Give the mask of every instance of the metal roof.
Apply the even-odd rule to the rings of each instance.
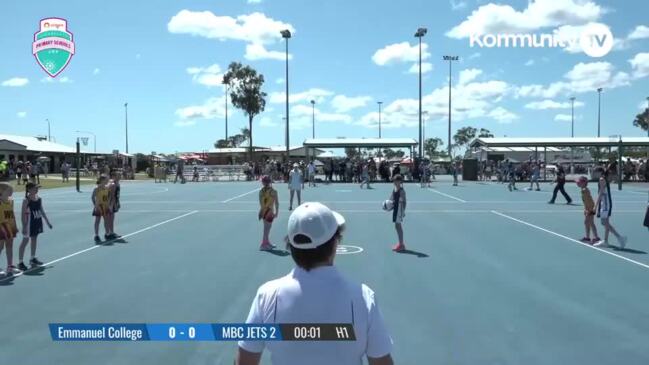
[[[41,139],[35,137],[10,135],[0,134],[0,141],[4,140],[18,145],[24,146],[24,151],[41,152],[66,153],[75,153],[77,149],[71,147]]]
[[[415,139],[407,138],[317,138],[315,139],[308,139],[304,141],[303,145],[307,147],[339,148],[350,147],[362,147],[366,148],[389,147],[407,147],[414,146],[418,144]]]
[[[513,138],[509,137],[497,138],[477,138],[471,142],[470,147],[474,148],[481,147],[599,147],[618,146],[619,142],[619,136],[613,137],[595,137],[587,138],[583,137],[567,138]],[[622,137],[622,144],[626,147],[649,146],[649,137]]]

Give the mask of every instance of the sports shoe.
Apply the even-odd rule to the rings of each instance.
[[[94,238],[94,242],[97,244],[101,244],[102,242],[99,236],[95,236]]]
[[[618,241],[620,245],[620,248],[623,249],[627,246],[626,245],[628,238],[626,236],[623,236],[619,237]]]
[[[275,247],[275,246],[269,243],[262,243],[260,246],[260,251],[269,251],[274,249]]]
[[[591,242],[593,244],[595,244],[602,241],[601,240],[599,237],[594,237]]]
[[[391,249],[396,252],[401,252],[405,251],[406,248],[404,244],[400,243],[398,243]]]
[[[591,243],[591,239],[587,237],[583,237],[581,240],[581,242],[587,243]]]
[[[551,201],[548,202],[548,204],[555,204],[555,202],[551,200]]]
[[[26,265],[22,262],[20,262],[18,266],[18,269],[22,271],[27,271],[28,269]]]
[[[601,241],[593,245],[596,247],[602,248],[606,248],[610,247],[608,243],[609,242],[603,241]]]
[[[33,266],[42,266],[43,264],[43,262],[42,262],[35,257],[30,260],[30,264]]]
[[[6,272],[1,269],[0,270],[0,276],[6,276]]]
[[[7,267],[7,273],[12,274],[18,274],[22,272],[22,271],[17,268],[13,265],[11,265]]]

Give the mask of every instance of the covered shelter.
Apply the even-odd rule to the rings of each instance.
[[[317,138],[315,139],[307,139],[303,142],[303,146],[307,149],[307,154],[309,149],[326,148],[407,148],[410,152],[410,156],[412,156],[414,148],[419,144],[415,139],[409,138]]]
[[[542,160],[548,163],[547,154],[549,150],[553,152],[558,150],[569,151],[576,147],[583,147],[607,148],[610,152],[614,147],[619,151],[618,156],[618,166],[622,166],[622,156],[625,148],[634,147],[645,147],[649,148],[649,137],[627,137],[617,135],[606,137],[554,137],[550,138],[544,137],[533,137],[523,138],[511,137],[477,138],[472,141],[469,146],[475,150],[503,149],[504,147],[513,151],[524,148],[529,150],[536,160],[540,160],[539,149],[542,149],[543,156]],[[619,190],[622,188],[622,169],[619,167],[618,172]],[[574,155],[571,151],[570,158],[571,164],[574,160]]]

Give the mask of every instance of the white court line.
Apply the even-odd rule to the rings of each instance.
[[[467,210],[457,209],[435,210],[422,210],[408,209],[407,213],[491,213],[493,210],[479,210],[475,209]],[[506,209],[500,211],[511,213],[517,213],[562,214],[572,214],[583,213],[583,210],[512,210]],[[122,209],[118,214],[127,213],[135,214],[148,213],[154,213],[158,212],[173,213],[186,212],[188,209],[164,209],[132,210]],[[196,213],[245,213],[258,212],[258,210],[246,209],[196,209]],[[352,210],[342,209],[336,209],[336,211],[344,213],[346,212],[355,213],[379,213],[383,214],[385,212],[379,209],[369,210],[350,209]],[[89,213],[91,210],[57,210],[52,214],[69,213]],[[616,213],[625,214],[635,214],[644,213],[644,210],[616,210]]]
[[[606,250],[585,243],[555,232],[549,230],[535,225],[530,223],[507,215],[494,210],[491,210],[492,213],[508,219],[528,226],[545,232],[583,246],[618,258],[627,261],[645,268],[649,270],[649,265],[639,262]]]
[[[250,191],[236,196],[226,200],[225,200],[220,203],[227,203],[238,198],[248,195],[252,193],[257,192],[261,189],[257,188],[255,189]]]
[[[121,236],[122,239],[133,236],[146,231],[156,228],[160,226],[171,222],[188,216],[199,212],[195,210],[184,214],[164,221],[142,229],[125,235]],[[76,252],[66,256],[62,257],[46,263],[42,266],[45,267],[53,264],[67,259],[84,253],[98,248],[104,246],[103,244],[99,245],[95,245],[91,247]],[[19,273],[12,276],[8,276],[0,280],[0,282],[4,281],[21,276],[25,273],[28,273],[39,268],[33,268],[23,272]]]
[[[468,202],[464,200],[456,197],[439,191],[433,188],[428,188],[427,190],[434,192],[438,194],[455,200],[464,203]]]
[[[124,196],[143,195],[148,195],[164,193],[169,191],[169,189],[167,188],[163,188],[163,190],[151,192],[146,192],[136,193],[138,192],[132,193],[127,193],[129,192],[120,195],[120,196]]]

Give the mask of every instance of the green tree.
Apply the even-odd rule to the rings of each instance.
[[[464,148],[467,144],[475,138],[478,129],[471,127],[464,127],[459,129],[453,137],[454,142],[453,149],[459,149]]]
[[[224,74],[223,83],[230,85],[231,94],[230,95],[232,104],[237,108],[243,111],[248,117],[249,124],[248,128],[249,134],[249,157],[252,161],[253,151],[253,140],[252,136],[253,128],[253,118],[264,111],[265,107],[267,94],[261,90],[264,83],[264,76],[249,66],[244,66],[240,63],[236,62],[232,62],[228,67],[228,71]]]
[[[360,156],[358,149],[353,147],[346,147],[345,149],[345,153],[348,158],[353,159],[354,159]]]
[[[633,125],[640,128],[645,131],[649,130],[649,108],[647,108],[641,113],[637,114],[633,122]]]
[[[484,128],[480,128],[480,131],[478,135],[478,138],[493,138],[494,136],[489,130]]]
[[[436,138],[429,138],[424,141],[424,150],[425,154],[429,156],[431,158],[439,154],[439,151],[436,150],[445,144],[444,143],[440,138],[434,137]]]
[[[228,140],[222,139],[218,139],[214,144],[215,148],[219,149],[220,148],[226,148],[230,147],[230,144]]]

